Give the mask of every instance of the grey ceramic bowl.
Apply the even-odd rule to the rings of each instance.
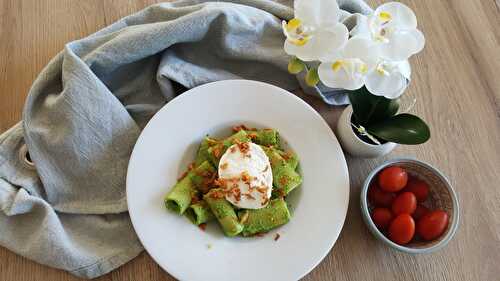
[[[457,196],[451,185],[445,176],[440,171],[428,164],[418,160],[412,159],[393,159],[387,161],[375,169],[370,173],[365,181],[361,191],[361,210],[364,221],[371,232],[376,238],[392,248],[411,254],[429,253],[440,249],[446,245],[453,237],[458,227],[459,221],[459,205]],[[447,212],[449,216],[449,222],[446,230],[438,239],[431,241],[419,241],[411,242],[403,246],[395,243],[390,240],[381,232],[377,228],[371,218],[370,212],[373,208],[367,198],[368,190],[371,182],[375,180],[379,172],[384,168],[389,166],[398,166],[403,168],[407,171],[409,175],[416,177],[426,182],[430,188],[429,196],[424,205],[432,210],[438,208]]]

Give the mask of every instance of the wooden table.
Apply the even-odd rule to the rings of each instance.
[[[399,146],[388,158],[400,156],[412,156],[436,165],[449,177],[460,197],[461,219],[457,234],[447,247],[433,254],[412,256],[394,251],[376,241],[370,234],[362,221],[358,202],[361,183],[370,170],[386,159],[371,160],[348,158],[351,184],[350,206],[342,234],[332,250],[322,263],[303,280],[499,280],[500,274],[500,55],[500,2],[493,0],[404,0],[418,15],[419,25],[427,37],[426,49],[412,60],[413,80],[407,94],[416,97],[418,101],[413,111],[431,125],[432,137],[426,144],[418,146]],[[155,1],[145,0],[58,0],[0,0],[0,132],[4,131],[20,120],[24,101],[31,84],[44,65],[69,41],[83,37],[100,29],[122,17],[139,10]],[[78,280],[70,274],[34,263],[0,247],[0,280],[8,281],[15,280]],[[166,273],[145,252],[131,262],[96,280],[175,280]],[[341,109],[324,105],[317,98],[303,97],[334,127]],[[376,5],[383,1],[376,0],[369,4]]]

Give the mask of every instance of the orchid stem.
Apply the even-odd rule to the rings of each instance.
[[[368,137],[369,139],[378,145],[382,144],[380,142],[380,141],[370,134],[368,133],[364,127],[360,125],[361,126],[356,126],[355,124],[351,122],[351,125],[357,130],[360,135]]]

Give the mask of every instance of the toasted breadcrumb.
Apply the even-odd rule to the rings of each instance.
[[[282,236],[278,233],[277,232],[274,238],[274,241],[276,241]]]

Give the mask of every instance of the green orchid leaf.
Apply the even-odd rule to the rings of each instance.
[[[365,87],[349,92],[349,99],[353,107],[353,112],[357,125],[367,126],[381,122],[395,115],[399,108],[399,103],[398,99],[388,99],[384,97],[371,94]]]
[[[399,104],[399,99],[389,99],[389,102],[385,111],[375,111],[377,112],[381,112],[379,120],[383,120],[392,116],[396,115],[399,109],[400,103]]]
[[[420,144],[426,142],[430,137],[430,130],[426,123],[418,117],[407,113],[404,113],[393,116],[386,120],[366,127],[366,129],[369,133],[382,140],[403,144]]]

